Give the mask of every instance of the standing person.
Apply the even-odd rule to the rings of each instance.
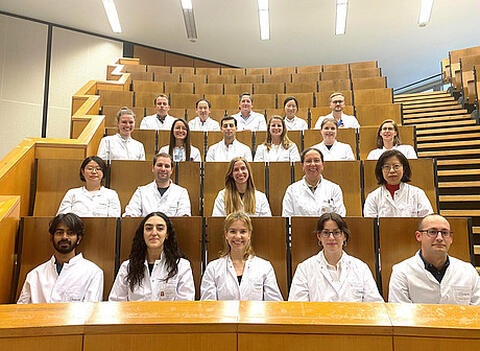
[[[274,270],[270,262],[255,255],[251,241],[253,227],[249,216],[242,212],[233,212],[226,217],[224,227],[224,247],[219,258],[209,263],[202,278],[201,287],[201,300],[245,300],[268,301],[283,301],[276,279]]]
[[[194,300],[195,290],[192,271],[189,262],[178,247],[175,229],[169,218],[163,212],[154,212],[147,215],[140,223],[136,231],[128,260],[122,263],[109,296],[109,301],[161,301]]]
[[[159,152],[168,153],[172,158],[174,162],[192,161],[201,162],[201,157],[199,149],[191,145],[190,138],[190,130],[188,125],[185,121],[181,119],[177,119],[172,125],[170,133],[170,143],[160,148]]]
[[[303,119],[296,116],[298,109],[298,102],[296,98],[291,96],[284,99],[284,105],[285,115],[284,119],[287,130],[304,130],[308,129],[307,122]]]
[[[210,117],[210,113],[211,105],[210,101],[205,99],[201,99],[196,102],[195,106],[197,114],[197,117],[189,121],[189,127],[191,131],[220,131],[220,126],[218,122]]]
[[[337,141],[336,138],[338,130],[338,126],[334,118],[324,118],[321,124],[321,133],[323,138],[322,142],[313,146],[313,147],[318,149],[322,152],[325,161],[336,161],[351,160],[355,160],[355,158],[351,146],[348,144],[342,143]]]
[[[83,238],[85,233],[84,224],[78,216],[72,213],[57,215],[49,224],[50,239],[54,249],[54,253],[49,261],[45,262],[28,273],[17,303],[21,304],[36,303],[94,302],[102,301],[103,291],[103,271],[91,261],[84,259],[82,253],[77,253],[76,249]]]
[[[395,149],[403,153],[407,159],[417,159],[416,153],[414,149],[411,145],[402,145],[399,137],[399,133],[397,124],[392,120],[385,120],[380,125],[377,132],[376,143],[377,148],[370,151],[367,157],[367,160],[378,160],[382,153],[388,150]]]
[[[140,129],[168,130],[170,130],[172,125],[176,118],[169,115],[168,114],[170,107],[167,95],[163,94],[159,94],[154,100],[154,104],[155,114],[144,117],[140,125]]]
[[[151,212],[160,211],[169,216],[191,216],[191,208],[188,190],[175,184],[170,180],[173,170],[173,161],[171,156],[166,153],[157,153],[154,157],[153,161],[152,172],[155,180],[151,183],[143,186],[139,186],[133,195],[125,209],[124,217],[130,216],[137,217],[145,216]]]
[[[415,236],[421,247],[415,255],[393,266],[389,284],[389,302],[402,303],[443,304],[480,305],[480,279],[476,270],[471,264],[447,255],[453,240],[453,233],[450,229],[450,223],[443,217],[432,213],[420,220]]]
[[[231,116],[225,116],[221,121],[221,130],[224,138],[219,142],[209,147],[207,152],[206,161],[209,162],[228,162],[235,157],[244,157],[248,161],[252,161],[252,153],[250,148],[236,139],[237,125],[237,120]]]
[[[62,201],[56,214],[68,213],[72,212],[81,217],[119,217],[121,212],[121,207],[117,192],[111,189],[106,188],[101,184],[104,180],[106,171],[106,166],[103,160],[97,156],[90,156],[83,161],[80,167],[80,179],[85,182],[85,186],[78,188],[69,189],[62,200]]]
[[[284,119],[279,116],[273,116],[269,119],[267,134],[265,142],[259,145],[256,151],[254,161],[257,162],[268,162],[283,161],[296,162],[300,161],[300,157],[297,145],[290,140],[287,135],[287,129],[285,125]]]
[[[417,187],[407,184],[411,179],[411,169],[407,159],[399,150],[389,150],[382,154],[376,164],[375,172],[376,178],[380,187],[368,194],[367,198],[364,205],[364,217],[421,217],[434,212],[428,198],[423,190]]]
[[[305,174],[302,179],[290,185],[287,189],[284,196],[282,206],[282,217],[301,216],[319,216],[326,212],[334,212],[345,217],[346,211],[343,201],[343,196],[341,188],[336,184],[324,179],[322,175],[324,168],[323,154],[317,149],[313,148],[307,148],[301,155],[301,163]]]
[[[335,92],[330,95],[330,107],[332,111],[329,115],[324,116],[320,116],[315,125],[315,129],[321,129],[321,124],[324,118],[334,118],[339,128],[354,128],[358,129],[360,126],[357,120],[354,116],[347,115],[342,112],[345,107],[345,98],[343,94],[339,92]]]
[[[265,116],[259,113],[252,111],[253,105],[253,96],[249,93],[244,93],[240,95],[239,106],[240,112],[233,115],[237,122],[238,131],[246,130],[257,131],[266,131],[267,129],[265,118]]]
[[[117,124],[118,132],[114,135],[103,137],[100,142],[97,155],[104,160],[145,160],[145,154],[144,147],[142,143],[132,138],[131,135],[135,128],[135,115],[133,111],[126,107],[122,107],[117,114]]]
[[[256,190],[252,171],[250,165],[246,159],[241,157],[236,157],[231,160],[225,176],[225,188],[219,192],[215,200],[212,216],[225,216],[231,213],[241,211],[253,216],[271,216],[270,206],[264,193]]]

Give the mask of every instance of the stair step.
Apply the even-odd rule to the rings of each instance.
[[[456,127],[460,125],[476,125],[476,121],[472,119],[467,119],[469,120],[462,120],[446,122],[432,123],[428,123],[416,125],[416,130],[423,129],[447,127]]]
[[[403,104],[403,110],[404,112],[409,111],[413,111],[416,109],[445,106],[462,106],[458,104],[458,102],[453,100],[453,101],[438,102],[432,103],[420,103],[416,105],[412,104]]]
[[[437,172],[438,176],[462,176],[480,175],[480,169],[465,169],[463,170],[438,170]]]
[[[480,201],[480,195],[440,195],[439,198],[440,202],[471,202]]]
[[[446,95],[450,96],[451,95],[447,92],[449,91],[436,91],[432,92],[426,92],[416,93],[398,94],[394,95],[394,98],[401,97],[399,98],[408,97],[421,97],[435,95]]]
[[[424,143],[417,145],[417,149],[424,149],[441,148],[445,148],[449,147],[453,148],[460,147],[475,146],[479,146],[480,148],[480,140],[464,140],[460,141],[442,142]],[[480,152],[480,149],[477,151]]]
[[[472,226],[472,233],[475,234],[480,234],[480,226]]]
[[[439,122],[443,121],[460,120],[466,120],[471,119],[470,115],[466,114],[466,115],[443,116],[441,117],[428,117],[409,119],[405,119],[404,117],[403,124],[412,124],[419,123],[434,122],[439,121]]]
[[[418,127],[416,133],[417,136],[422,135],[435,134],[456,133],[464,133],[478,131],[480,132],[480,126],[464,126],[460,127],[442,128],[441,128],[429,130],[418,130]]]
[[[464,109],[460,109],[456,110],[453,110],[437,111],[422,113],[415,113],[407,114],[406,116],[404,115],[405,118],[409,118],[426,117],[445,116],[463,114],[468,114],[468,110]]]
[[[437,98],[435,97],[423,99],[412,98],[396,99],[393,101],[396,103],[401,103],[405,105],[418,104],[433,103],[437,103],[435,102],[441,103],[449,101],[455,101],[454,97],[448,96],[446,97],[439,97]]]
[[[423,142],[434,141],[446,140],[463,139],[480,138],[480,133],[470,133],[466,134],[452,134],[446,135],[426,136],[417,136],[417,143]]]
[[[462,105],[450,105],[452,106],[447,106],[433,107],[427,108],[411,109],[407,109],[402,113],[405,115],[409,115],[415,113],[433,112],[436,111],[456,110],[458,110],[462,109]]]
[[[463,149],[461,150],[452,150],[432,151],[418,152],[418,156],[426,158],[425,157],[429,158],[447,156],[454,156],[475,155],[480,155],[480,149]]]
[[[480,187],[480,181],[469,181],[465,182],[439,182],[438,185],[439,188],[464,188],[468,187],[469,188],[476,187]]]
[[[480,216],[480,210],[441,210],[440,213],[443,216],[455,216],[472,217],[476,217]]]
[[[474,245],[474,253],[475,255],[479,255],[480,253],[480,245]],[[477,268],[477,272],[480,272],[480,267],[475,267]]]
[[[465,165],[480,164],[480,159],[457,159],[455,160],[437,160],[437,166],[446,166]]]

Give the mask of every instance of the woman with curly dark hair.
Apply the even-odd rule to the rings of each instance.
[[[151,301],[194,300],[195,292],[193,277],[190,264],[178,247],[175,230],[169,218],[161,212],[154,212],[147,215],[140,223],[136,231],[128,260],[123,262],[119,270],[109,297],[109,301]]]

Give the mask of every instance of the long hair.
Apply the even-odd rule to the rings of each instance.
[[[190,161],[191,144],[190,141],[190,130],[188,125],[185,120],[180,119],[176,119],[172,125],[170,133],[169,153],[172,157],[173,160],[173,150],[176,145],[174,134],[174,128],[177,123],[183,123],[186,129],[187,133],[183,146],[185,150],[186,157],[185,159],[186,161]]]
[[[247,227],[250,233],[250,239],[245,248],[243,258],[247,260],[249,256],[255,256],[254,250],[251,244],[251,241],[253,233],[253,226],[250,217],[244,212],[233,212],[228,215],[225,219],[224,226],[224,235],[223,248],[220,253],[220,257],[225,257],[231,252],[231,248],[226,239],[225,236],[233,222],[240,221],[244,223]]]
[[[180,258],[185,258],[185,256],[178,247],[175,229],[169,218],[163,212],[152,212],[145,217],[139,224],[132,242],[132,246],[130,251],[128,268],[127,281],[129,287],[133,291],[136,285],[141,286],[145,273],[145,261],[147,254],[147,246],[144,237],[144,226],[147,220],[152,217],[155,216],[161,217],[166,223],[167,227],[167,235],[164,241],[163,248],[163,252],[165,257],[168,274],[164,281],[167,281],[178,273],[178,263]]]
[[[256,207],[255,186],[251,167],[246,159],[242,157],[236,157],[231,160],[225,176],[225,187],[224,202],[225,214],[227,215],[233,212],[244,211],[253,215],[256,211]],[[235,180],[233,178],[233,172],[234,166],[237,161],[242,161],[245,165],[248,171],[247,188],[242,200],[236,186]]]
[[[277,115],[273,115],[269,120],[268,123],[266,139],[264,143],[262,143],[266,146],[267,150],[270,150],[272,146],[272,138],[270,130],[270,126],[273,121],[273,120],[277,120],[281,122],[283,130],[282,129],[281,139],[281,143],[282,147],[286,150],[292,145],[292,141],[288,138],[287,133],[287,129],[283,118]]]
[[[380,149],[382,149],[384,146],[383,138],[381,137],[380,133],[385,123],[390,123],[393,125],[394,129],[397,134],[394,138],[393,142],[394,146],[399,145],[401,144],[401,140],[400,140],[398,127],[395,121],[390,119],[387,119],[382,122],[379,127],[377,132],[376,141],[376,147]]]

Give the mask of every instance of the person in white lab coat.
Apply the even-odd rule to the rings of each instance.
[[[239,102],[239,110],[240,110],[237,114],[231,115],[236,119],[237,123],[237,127],[238,131],[248,130],[253,131],[266,131],[267,129],[265,117],[263,114],[252,111],[253,105],[253,96],[249,93],[244,93],[240,95]]]
[[[304,130],[308,129],[308,125],[306,120],[302,118],[296,116],[298,109],[298,102],[296,98],[292,96],[288,96],[284,101],[284,105],[285,115],[284,119],[286,126],[287,130]]]
[[[343,196],[341,188],[336,184],[325,179],[322,175],[324,168],[323,155],[317,148],[306,148],[301,155],[301,163],[305,174],[302,179],[290,185],[287,189],[284,196],[282,204],[282,217],[301,216],[319,216],[326,212],[335,212],[342,216],[346,216],[346,210],[343,201]]]
[[[72,213],[57,215],[49,224],[50,239],[53,245],[54,253],[50,260],[40,265],[28,273],[17,303],[21,304],[36,303],[94,302],[102,301],[103,291],[103,271],[91,261],[85,259],[81,253],[77,253],[76,249],[84,236],[84,224],[78,216]]]
[[[147,116],[143,118],[140,125],[140,129],[168,130],[170,130],[172,125],[176,118],[167,114],[170,109],[169,100],[167,94],[160,94],[153,100],[154,106],[155,114]]]
[[[240,212],[233,212],[226,217],[224,227],[224,248],[219,258],[209,263],[202,278],[201,287],[201,300],[240,300],[273,301],[283,301],[276,279],[274,270],[270,262],[255,255],[251,242],[253,229],[251,221],[247,214]]]
[[[453,233],[450,229],[450,224],[445,218],[439,215],[433,214],[425,217],[419,222],[418,229],[415,233],[416,240],[421,244],[421,249],[412,257],[393,266],[389,284],[388,302],[405,303],[480,305],[480,278],[475,268],[470,263],[462,261],[448,255],[449,249],[453,241]]]
[[[290,140],[287,135],[287,129],[285,125],[284,119],[279,116],[272,116],[269,120],[267,134],[265,142],[257,146],[257,148],[254,159],[255,162],[274,162],[278,161],[295,162],[300,161],[300,156],[297,145]]]
[[[339,92],[334,92],[329,96],[330,102],[330,107],[332,111],[329,115],[324,116],[320,116],[315,125],[314,129],[320,129],[323,119],[328,118],[334,118],[339,128],[360,128],[358,121],[354,116],[347,115],[343,113],[345,106],[345,98],[343,94]]]
[[[58,210],[56,214],[69,213],[74,213],[81,217],[119,217],[121,212],[120,202],[116,191],[111,189],[106,188],[102,185],[106,172],[106,166],[104,161],[97,156],[90,156],[83,161],[80,167],[80,179],[85,182],[85,186],[78,188],[69,189],[62,200]]]
[[[133,111],[126,107],[122,107],[117,114],[117,122],[118,134],[103,137],[100,142],[97,155],[104,160],[145,160],[145,154],[144,147],[142,143],[132,138],[131,135],[135,128],[135,115]]]
[[[109,296],[109,301],[161,301],[194,300],[195,292],[192,270],[189,262],[179,248],[174,227],[169,218],[163,212],[154,212],[147,215],[139,224],[132,242],[129,259],[122,263]]]
[[[315,232],[319,244],[323,249],[316,255],[309,258],[298,265],[293,278],[288,299],[290,301],[350,302],[385,302],[379,292],[376,284],[368,265],[354,257],[347,255],[343,249],[349,239],[351,234],[344,219],[336,213],[325,213],[319,218]]]
[[[190,138],[190,130],[188,125],[185,120],[180,119],[176,119],[171,128],[170,135],[170,143],[160,148],[159,152],[163,152],[171,155],[174,162],[192,161],[201,162],[201,155],[199,149],[191,145]]]
[[[411,171],[409,163],[406,157],[400,151],[392,149],[387,151],[381,155],[376,165],[375,174],[380,187],[368,194],[367,198],[364,205],[364,217],[422,217],[433,212],[432,206],[424,191],[417,187],[407,184],[411,178]]]
[[[221,127],[221,131],[223,135],[223,139],[219,142],[210,146],[207,151],[206,160],[208,162],[229,162],[232,158],[240,156],[245,158],[248,161],[252,161],[252,152],[250,148],[236,139],[237,127],[237,120],[231,116],[224,116],[220,123]]]
[[[171,156],[166,153],[157,153],[153,160],[152,172],[155,180],[151,183],[143,186],[139,186],[131,198],[122,217],[138,217],[145,216],[150,213],[156,211],[160,211],[169,216],[191,216],[191,208],[188,190],[173,183],[170,178],[173,171],[173,161]]]
[[[336,161],[351,160],[355,160],[355,157],[351,147],[349,144],[341,143],[336,140],[338,130],[338,126],[334,118],[325,118],[321,123],[321,132],[323,140],[322,142],[313,146],[313,147],[318,149],[322,152],[325,161]]]
[[[215,200],[212,216],[225,216],[234,212],[243,211],[253,216],[271,216],[271,210],[267,199],[264,193],[256,190],[251,167],[247,160],[242,157],[236,157],[231,160],[225,176],[225,188],[219,191]]]
[[[407,159],[418,159],[414,148],[410,145],[404,144],[403,146],[399,136],[398,127],[394,120],[386,120],[381,123],[378,130],[376,140],[376,144],[377,148],[370,151],[367,157],[367,160],[378,160],[383,153],[388,150],[395,149],[403,153]]]
[[[211,105],[210,101],[202,98],[197,101],[195,105],[197,115],[198,116],[189,121],[189,127],[191,131],[201,131],[205,132],[212,131],[220,131],[220,126],[218,122],[210,117],[210,113]]]

